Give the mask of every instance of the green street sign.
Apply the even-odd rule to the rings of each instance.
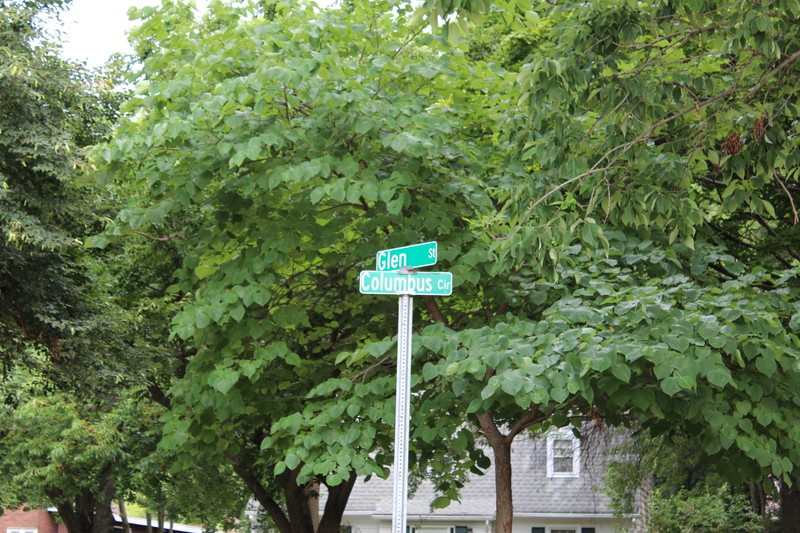
[[[417,295],[446,296],[452,293],[453,278],[451,272],[418,272],[410,274],[387,271],[360,271],[359,289],[362,294],[396,295],[400,294]]]
[[[404,268],[416,268],[425,266],[434,265],[437,261],[437,242],[433,241],[392,249],[384,250],[377,252],[376,261],[376,271],[394,271]]]

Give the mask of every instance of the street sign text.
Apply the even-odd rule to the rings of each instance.
[[[412,274],[382,271],[360,271],[359,289],[362,294],[372,294],[395,295],[400,294],[419,295],[446,296],[451,294],[453,282],[452,273],[446,272],[419,272]]]
[[[376,270],[381,271],[394,271],[403,268],[414,268],[433,265],[437,262],[437,243],[433,241],[399,248],[378,251],[376,258]]]

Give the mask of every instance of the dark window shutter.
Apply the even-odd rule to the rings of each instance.
[[[531,529],[531,533],[545,533],[545,528],[543,527],[532,527]]]
[[[595,533],[595,528],[593,527],[582,527],[581,529],[581,533]]]

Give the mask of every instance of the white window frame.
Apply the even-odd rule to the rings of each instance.
[[[8,527],[5,529],[6,533],[38,533],[38,528],[34,527],[23,527],[16,526],[12,527]]]
[[[580,456],[581,454],[580,441],[572,432],[571,428],[562,428],[549,432],[547,439],[547,478],[578,478],[580,475]],[[554,462],[554,440],[569,440],[572,444],[572,472],[559,472],[555,471]]]

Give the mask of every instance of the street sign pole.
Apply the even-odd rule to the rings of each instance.
[[[392,533],[406,533],[407,526],[408,471],[410,407],[413,295],[432,296],[449,296],[453,289],[453,278],[450,272],[417,272],[416,268],[436,264],[438,257],[438,244],[432,241],[398,248],[379,251],[376,256],[376,271],[361,271],[359,277],[359,290],[362,294],[397,295],[399,300],[397,355],[396,398],[393,505],[392,516]]]
[[[411,360],[413,301],[412,295],[402,294],[399,298],[396,399],[394,466],[394,480],[392,526],[392,533],[406,533],[407,516],[408,444],[410,405]]]

